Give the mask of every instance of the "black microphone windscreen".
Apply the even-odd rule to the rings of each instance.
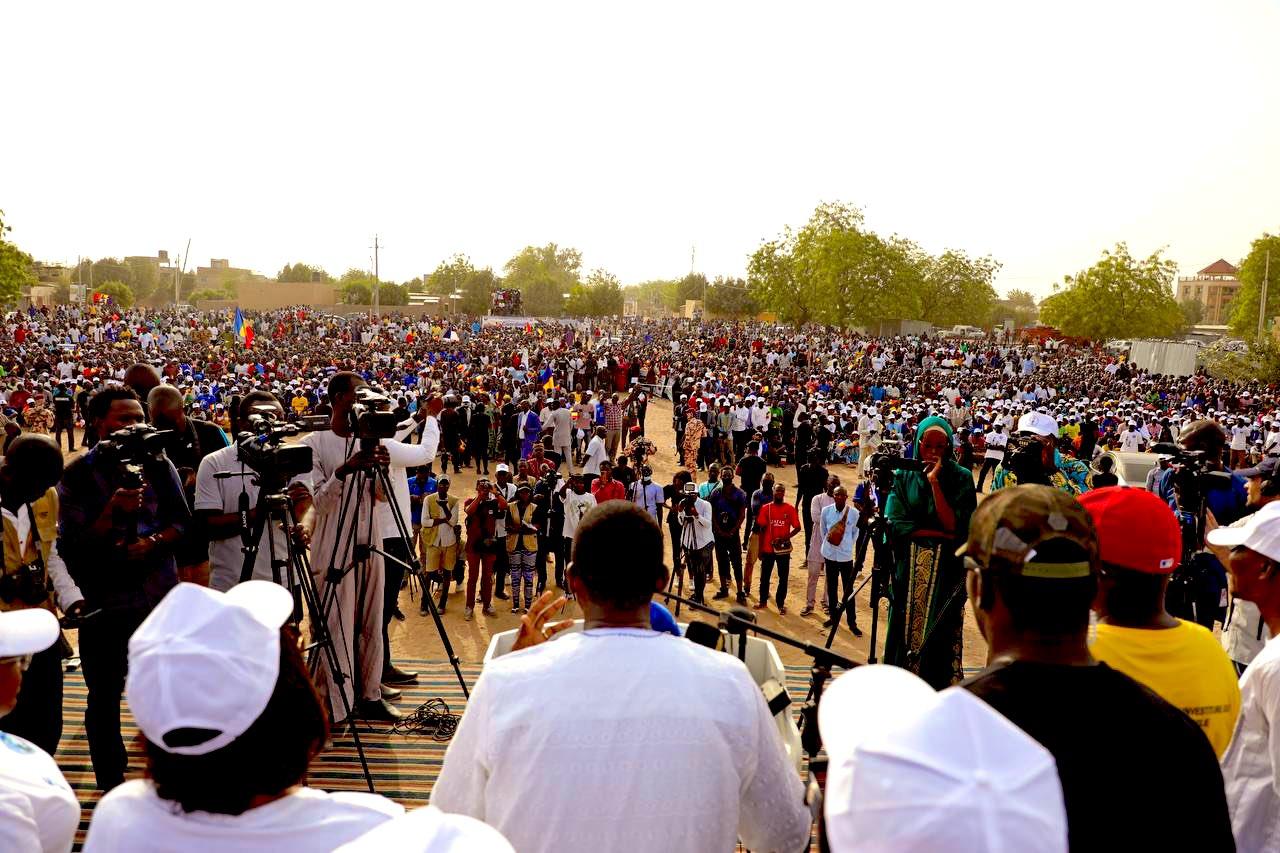
[[[717,627],[707,623],[692,620],[688,625],[685,632],[685,637],[695,643],[716,650],[723,650],[723,636]]]
[[[757,614],[747,607],[740,605],[734,605],[728,609],[728,613],[739,619],[753,624],[757,622]]]

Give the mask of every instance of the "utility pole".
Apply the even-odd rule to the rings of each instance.
[[[373,297],[373,306],[376,320],[380,320],[379,295],[379,249],[381,248],[378,235],[375,234],[375,241],[373,245],[374,257],[374,274]]]
[[[1269,267],[1270,253],[1268,249],[1265,255],[1264,268],[1264,276],[1261,288],[1257,340],[1261,344],[1265,329],[1267,298],[1269,279]]]

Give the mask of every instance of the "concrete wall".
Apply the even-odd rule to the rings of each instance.
[[[243,299],[238,302],[234,300],[201,300],[195,304],[200,311],[233,311],[237,306],[244,310],[273,310],[298,305],[304,305],[311,310],[319,313],[343,316],[357,314],[369,314],[373,312],[373,305],[355,305],[329,302],[317,303],[298,300],[265,307],[249,304]],[[386,314],[395,313],[415,317],[426,317],[443,316],[447,314],[446,306],[439,304],[434,305],[381,306],[381,313]]]

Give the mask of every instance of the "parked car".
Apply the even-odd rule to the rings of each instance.
[[[1101,472],[1100,461],[1109,458],[1112,462],[1112,472],[1116,474],[1119,486],[1132,486],[1145,489],[1147,476],[1152,469],[1158,465],[1159,454],[1143,452],[1106,451],[1096,456],[1091,465],[1091,472],[1095,474]]]

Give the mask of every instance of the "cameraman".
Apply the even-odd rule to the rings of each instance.
[[[43,436],[28,434],[16,438],[0,464],[0,512],[3,516],[5,546],[3,576],[0,580],[0,612],[40,608],[53,612],[55,603],[71,618],[83,611],[83,597],[70,577],[57,549],[58,496],[55,487],[64,465],[58,445]],[[16,707],[0,721],[0,730],[26,738],[51,755],[55,753],[61,736],[63,686],[62,643],[56,643],[33,655],[25,673]]]
[[[209,586],[223,593],[240,582],[244,563],[241,537],[240,502],[243,494],[250,509],[249,522],[252,526],[258,520],[260,491],[256,474],[241,461],[239,446],[231,445],[208,454],[200,462],[196,477],[194,513],[203,526],[208,539]],[[232,428],[235,435],[252,430],[251,417],[257,413],[283,423],[284,410],[277,398],[267,390],[249,392],[241,401]],[[282,525],[274,521],[268,528],[256,554],[252,579],[275,580],[271,564],[272,552],[282,561],[287,555],[287,545]],[[304,475],[292,479],[288,491],[297,518],[302,518],[311,502]],[[154,398],[151,404],[153,417],[157,414]],[[281,577],[280,582],[287,583],[287,578]]]
[[[1175,616],[1197,622],[1212,631],[1215,620],[1226,619],[1225,604],[1227,577],[1223,562],[1206,550],[1197,514],[1201,501],[1218,525],[1229,526],[1247,513],[1248,493],[1246,478],[1236,473],[1226,474],[1223,463],[1227,440],[1225,433],[1215,421],[1205,419],[1190,423],[1180,432],[1178,443],[1184,454],[1194,454],[1191,458],[1176,459],[1158,482],[1158,494],[1179,515],[1184,539],[1184,554],[1190,553],[1189,565],[1182,565],[1174,575],[1170,590],[1170,612]]]
[[[688,569],[694,588],[693,601],[704,603],[704,592],[706,581],[711,572],[714,549],[714,538],[711,520],[711,504],[698,496],[696,484],[689,482],[684,485],[677,512],[681,528],[681,549],[684,557],[683,567]],[[678,565],[676,572],[682,571]]]
[[[1044,484],[1076,496],[1088,490],[1088,467],[1081,461],[1064,457],[1055,449],[1059,426],[1053,417],[1044,412],[1032,411],[1021,416],[1018,422],[1015,436],[1010,439],[1004,457],[997,468],[993,479],[992,492],[1019,484]]]
[[[120,727],[120,702],[126,673],[128,639],[144,618],[177,581],[174,551],[191,520],[176,468],[164,455],[143,451],[140,440],[112,434],[145,423],[141,401],[130,388],[105,387],[90,398],[88,414],[99,440],[92,450],[69,463],[59,486],[61,551],[69,571],[84,594],[87,615],[80,629],[80,651],[88,695],[85,723],[97,785],[106,792],[122,782],[127,763]],[[137,475],[124,464],[141,468],[141,487],[126,478]]]
[[[336,372],[328,382],[327,397],[331,406],[330,429],[309,434],[301,441],[312,448],[313,509],[302,521],[311,539],[312,570],[319,596],[334,600],[327,621],[338,659],[352,680],[342,684],[348,691],[353,680],[360,695],[347,697],[354,714],[370,720],[395,721],[400,712],[382,699],[381,685],[386,663],[383,628],[384,594],[387,579],[382,556],[374,551],[364,563],[364,575],[354,572],[357,545],[381,549],[390,518],[389,495],[370,502],[367,481],[361,483],[359,494],[348,494],[348,485],[360,481],[356,474],[390,466],[395,458],[401,466],[409,461],[401,457],[418,449],[386,438],[376,439],[366,450],[353,422],[353,412],[360,390],[368,384],[354,372]],[[333,720],[340,720],[345,710],[327,660],[322,657],[316,680],[327,695]],[[330,569],[342,573],[335,593],[326,593]],[[428,428],[430,450],[433,458],[439,429]],[[404,505],[408,506],[406,474],[400,471],[405,491]],[[427,406],[438,412],[441,402],[435,397]]]

